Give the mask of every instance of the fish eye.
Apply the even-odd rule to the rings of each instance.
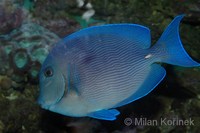
[[[53,69],[51,67],[47,67],[44,71],[44,75],[47,77],[49,77],[53,76]]]

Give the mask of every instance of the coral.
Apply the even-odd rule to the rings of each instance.
[[[24,6],[23,4],[24,8],[26,8],[28,10],[32,10],[34,5],[34,1],[30,0],[24,0]]]
[[[83,28],[93,25],[98,25],[103,24],[106,22],[92,18],[95,14],[95,10],[94,10],[91,2],[87,1],[80,0],[76,1],[67,1],[59,0],[56,4],[55,1],[45,1],[47,2],[41,1],[36,1],[35,4],[35,9],[33,13],[35,15],[37,15],[37,19],[33,19],[34,22],[43,26],[54,32],[61,37],[64,37],[77,30]],[[45,13],[44,8],[40,8],[43,6],[48,6],[47,10],[51,10],[46,14],[42,14],[39,12],[44,11]],[[53,11],[56,11],[56,16],[55,14]],[[63,5],[67,5],[65,6],[63,8]],[[48,16],[49,18],[46,17]]]
[[[50,20],[39,20],[41,19],[33,20],[33,21],[38,24],[43,26],[56,34],[61,37],[64,37],[72,33],[78,29],[80,29],[80,27],[77,22],[71,19],[70,19],[66,16],[63,17],[53,18]]]
[[[13,70],[15,74],[11,76],[14,81],[18,82],[27,82],[26,78],[23,78],[25,74],[27,78],[31,80],[31,83],[36,83],[36,82],[32,80],[36,80],[37,82],[37,75],[41,65],[48,53],[51,48],[59,39],[59,37],[53,33],[46,29],[36,24],[32,23],[25,23],[27,24],[23,24],[20,28],[13,31],[7,36],[8,37],[3,39],[5,40],[0,41],[0,50],[1,51],[0,61],[5,63],[4,65],[0,65],[0,70],[4,71],[0,73],[3,74],[8,73],[9,70]]]
[[[20,7],[15,4],[13,4],[11,0],[2,0],[0,3],[0,26],[1,24],[0,29],[0,35],[3,34],[7,34],[11,32],[13,30],[21,26],[22,22],[23,22],[23,18],[24,16],[23,11]]]
[[[38,75],[41,65],[41,63],[37,61],[33,61],[35,62],[32,62],[31,67],[28,72],[28,80],[30,83],[37,84],[38,82],[37,83],[38,79]]]
[[[30,58],[26,50],[27,49],[18,49],[16,50],[11,52],[10,55],[10,60],[9,58],[10,62],[10,66],[12,66],[14,70],[19,71],[27,71],[25,70],[29,69],[30,65],[29,67],[30,62]]]

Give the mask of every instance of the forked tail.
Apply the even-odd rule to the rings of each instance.
[[[159,58],[159,62],[162,62],[171,64],[180,66],[189,67],[200,66],[200,64],[192,59],[186,52],[183,47],[180,39],[179,32],[179,26],[180,22],[184,16],[185,15],[182,15],[178,16],[171,22],[155,45],[153,46],[152,50],[155,50],[157,56],[158,54]]]

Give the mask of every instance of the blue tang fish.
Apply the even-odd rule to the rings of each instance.
[[[78,117],[82,117],[86,116],[104,120],[115,120],[120,113],[116,108],[130,103],[145,96],[149,93],[162,81],[166,74],[165,70],[159,63],[166,63],[186,67],[191,67],[200,66],[200,64],[196,62],[187,54],[182,45],[179,35],[179,24],[184,15],[179,15],[169,25],[155,45],[151,46],[151,39],[150,30],[146,27],[135,24],[111,24],[91,27],[81,30],[66,37],[55,46],[49,54],[43,64],[39,75],[40,85],[40,93],[38,101],[42,108],[61,114],[68,116]]]

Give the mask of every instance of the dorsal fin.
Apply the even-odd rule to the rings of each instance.
[[[83,29],[68,36],[64,38],[64,42],[68,41],[72,39],[76,39],[85,36],[83,37],[87,38],[91,36],[99,35],[104,34],[104,35],[108,34],[110,35],[117,36],[129,39],[137,45],[137,44],[143,48],[144,49],[146,49],[150,47],[151,43],[151,39],[150,32],[149,28],[140,25],[134,24],[106,24],[108,25],[96,26],[95,26]]]

